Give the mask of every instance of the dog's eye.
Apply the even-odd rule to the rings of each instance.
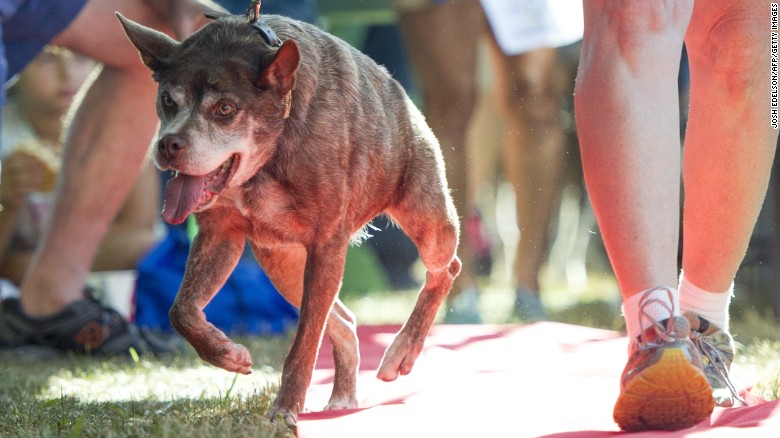
[[[161,101],[164,106],[170,108],[174,107],[175,103],[173,99],[170,95],[164,93],[161,97]]]
[[[233,104],[225,102],[221,102],[217,107],[217,111],[216,111],[219,116],[227,116],[233,114],[236,110],[236,108]]]

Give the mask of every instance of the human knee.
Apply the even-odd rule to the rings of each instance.
[[[718,18],[697,20],[691,24],[685,39],[692,70],[698,70],[705,75],[713,75],[724,82],[728,91],[741,94],[759,79],[764,56],[769,51],[767,46],[768,40],[762,30],[761,17],[757,17],[746,2],[736,2],[743,8],[735,7],[714,15]]]
[[[680,45],[692,12],[692,1],[666,0],[623,0],[618,2],[607,0],[584,2],[586,27],[585,46],[597,44],[591,51],[587,46],[583,52],[583,58],[587,61],[589,57],[604,53],[600,44],[614,44],[621,56],[630,62],[641,63],[636,66],[652,67],[648,62],[648,56],[660,55],[660,59],[667,57],[670,48]]]
[[[497,98],[498,108],[507,118],[525,118],[533,125],[538,125],[558,119],[561,102],[561,96],[559,84],[554,74],[543,78],[535,78],[523,77],[515,79],[509,85],[499,92]]]
[[[433,89],[426,90],[425,95],[425,106],[427,115],[433,123],[444,123],[446,128],[457,129],[464,130],[471,117],[476,101],[476,85],[472,83],[463,83],[459,85],[451,84]]]

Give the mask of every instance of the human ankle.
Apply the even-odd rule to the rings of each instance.
[[[680,310],[678,294],[676,289],[668,287],[655,287],[638,292],[625,299],[622,306],[623,313],[626,323],[629,339],[634,339],[655,323],[680,315]]]
[[[690,312],[705,319],[711,324],[724,331],[728,332],[729,328],[729,308],[734,286],[733,282],[727,290],[722,292],[713,292],[704,290],[693,284],[681,273],[679,286],[680,306],[681,312]]]
[[[83,292],[80,288],[73,292],[67,292],[63,286],[38,286],[32,282],[27,282],[20,290],[19,300],[22,308],[26,315],[32,317],[37,318],[49,316],[57,313],[71,303],[83,298]]]

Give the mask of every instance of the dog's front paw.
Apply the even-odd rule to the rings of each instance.
[[[410,373],[416,360],[422,350],[422,344],[416,345],[408,340],[400,333],[386,351],[383,358],[377,373],[377,378],[387,382],[395,380],[400,375],[406,375]]]
[[[275,423],[281,422],[287,426],[294,429],[297,425],[297,414],[292,411],[274,406],[271,409],[269,414],[270,422]]]
[[[213,365],[224,369],[228,371],[244,374],[251,374],[252,358],[247,348],[242,345],[231,343],[228,345],[217,348],[211,348],[206,351],[198,351],[200,357]]]

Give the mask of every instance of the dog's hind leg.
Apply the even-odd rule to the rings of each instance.
[[[425,339],[443,300],[449,292],[454,280],[460,271],[461,265],[456,253],[459,231],[457,216],[451,202],[444,194],[434,191],[403,202],[387,210],[390,215],[409,236],[417,246],[421,259],[427,270],[426,281],[418,296],[416,304],[409,318],[385,353],[377,374],[378,378],[385,381],[391,381],[410,372],[423,347]],[[436,185],[419,185],[427,189]]]
[[[355,317],[337,298],[328,316],[325,331],[331,341],[335,364],[335,377],[333,391],[325,410],[357,408],[356,389],[356,382],[359,365],[359,351]],[[300,307],[303,293],[303,283],[306,258],[306,250],[302,247],[287,246],[274,248],[253,248],[257,258],[269,278],[278,290],[291,304]]]
[[[333,351],[335,366],[334,387],[329,401],[324,410],[348,409],[357,408],[358,404],[356,396],[357,374],[359,367],[359,361],[358,340],[356,330],[356,320],[354,314],[350,311],[337,299],[334,303],[328,318],[326,332],[333,346]]]

